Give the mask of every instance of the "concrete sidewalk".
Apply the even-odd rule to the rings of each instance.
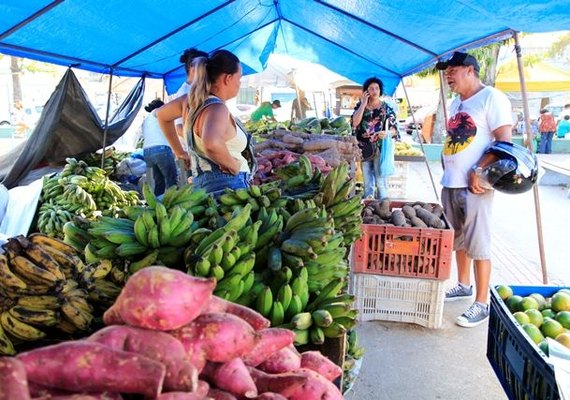
[[[444,304],[443,325],[440,329],[429,329],[413,324],[374,321],[361,323],[358,328],[361,343],[366,351],[358,378],[346,398],[350,400],[402,399],[460,399],[464,400],[507,399],[505,394],[486,357],[487,339],[487,323],[471,329],[462,328],[454,324],[456,317],[466,310],[471,303],[468,299]],[[509,196],[499,194],[495,196],[493,243],[493,272],[491,280],[493,285],[501,283],[513,285],[542,285],[542,274],[537,239],[533,196],[532,192],[523,195]],[[546,256],[555,271],[548,274],[549,284],[561,285],[570,283],[570,272],[557,265],[563,263],[567,267],[568,238],[570,234],[567,217],[554,218],[556,209],[560,215],[566,215],[565,211],[570,211],[570,202],[563,188],[539,186],[539,195],[544,221],[543,230],[545,238],[562,237],[567,245],[548,246]],[[440,193],[439,180],[442,172],[440,164],[436,162],[429,163],[437,190],[433,189],[425,162],[411,162],[407,184],[407,199],[437,202],[436,193]],[[456,268],[453,260],[452,276],[446,283],[447,288],[456,282]]]

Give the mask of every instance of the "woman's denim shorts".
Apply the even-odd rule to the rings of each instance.
[[[234,189],[246,188],[250,186],[250,174],[246,172],[241,172],[236,175],[227,174],[222,172],[207,171],[192,179],[192,182],[195,188],[201,188],[215,197],[217,197],[224,193],[224,189],[228,188],[236,190]]]

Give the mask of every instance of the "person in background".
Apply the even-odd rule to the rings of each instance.
[[[538,153],[548,154],[552,154],[552,141],[554,134],[556,131],[556,123],[553,114],[546,109],[542,109],[540,112],[540,115],[538,119],[539,124],[540,140],[539,146]]]
[[[495,156],[483,152],[494,141],[512,141],[512,118],[510,101],[505,94],[492,87],[483,85],[479,77],[480,68],[476,59],[467,53],[455,52],[448,61],[436,63],[436,68],[445,71],[445,77],[450,89],[458,95],[452,101],[442,157],[444,169],[441,183],[443,187],[441,198],[445,212],[454,230],[454,248],[458,272],[458,283],[446,292],[446,301],[470,299],[473,293],[471,282],[471,266],[474,261],[474,273],[476,288],[475,302],[455,321],[457,325],[464,327],[474,327],[486,321],[489,316],[489,288],[491,272],[491,221],[494,190],[487,190],[481,177],[482,169],[493,162]]]
[[[566,135],[570,133],[570,115],[564,115],[563,119],[562,119],[558,122],[557,129],[557,138],[562,139],[566,137]]]
[[[570,104],[565,104],[563,109],[560,113],[558,117],[561,119],[559,120],[565,119],[563,118],[567,115],[570,116]]]
[[[157,109],[165,104],[160,99],[156,99],[145,106],[145,110],[150,113],[145,119],[142,126],[143,148],[144,159],[147,165],[147,168],[151,169],[154,182],[154,192],[156,196],[162,195],[168,187],[177,185],[177,171],[173,152],[159,125],[156,115]]]
[[[184,51],[184,52],[180,57],[180,62],[184,64],[185,71],[186,75],[186,80],[182,84],[177,91],[172,97],[174,99],[178,98],[178,97],[187,95],[194,79],[194,70],[192,67],[192,62],[195,58],[199,57],[203,57],[208,56],[206,52],[198,50],[194,48],[191,48]],[[176,130],[178,134],[181,138],[184,143],[186,141],[183,137],[183,121],[181,117],[175,121]]]
[[[303,90],[299,90],[298,95],[292,102],[291,117],[291,121],[296,122],[306,118],[306,111],[312,109],[307,99]]]
[[[215,196],[221,195],[225,188],[237,189],[249,186],[251,170],[244,154],[251,157],[251,152],[247,152],[250,137],[230,113],[224,102],[237,96],[240,86],[242,68],[239,59],[232,53],[226,50],[219,50],[206,57],[199,57],[194,60],[192,66],[195,70],[195,77],[187,98],[179,98],[163,106],[158,113],[158,120],[177,158],[185,161],[187,166],[191,168],[194,187],[203,189]],[[178,140],[173,121],[181,116],[184,118],[184,133],[188,140],[188,152],[184,149]]]
[[[275,121],[273,110],[281,107],[280,100],[274,100],[272,103],[268,102],[262,102],[258,108],[251,113],[250,119],[255,122],[259,121],[264,117],[273,121]]]
[[[388,198],[387,177],[383,176],[380,169],[382,161],[380,157],[382,141],[386,136],[388,130],[392,137],[397,137],[398,131],[396,114],[390,105],[380,99],[383,94],[383,83],[379,78],[371,77],[365,81],[362,87],[363,91],[359,101],[356,106],[352,116],[352,127],[362,153],[361,166],[364,184],[364,197],[368,199],[374,198],[381,199]]]

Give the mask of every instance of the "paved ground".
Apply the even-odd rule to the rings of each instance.
[[[490,399],[506,399],[505,394],[486,357],[487,324],[471,329],[462,328],[455,325],[455,318],[471,304],[468,300],[445,303],[443,314],[443,325],[441,329],[429,329],[413,324],[373,321],[361,323],[358,329],[360,339],[366,350],[361,370],[352,390],[345,397],[350,400],[449,399],[473,400]],[[543,277],[538,247],[535,208],[533,191],[522,195],[510,196],[497,193],[494,206],[493,259],[492,284],[541,285]],[[568,264],[570,249],[568,245],[570,200],[564,187],[538,185],[538,196],[541,206],[542,224],[549,284],[570,285],[570,271]],[[436,201],[425,163],[411,163],[407,185],[407,198],[413,200]],[[435,182],[439,182],[441,168],[438,163],[430,163]],[[570,159],[570,155],[552,155],[553,160],[563,162]],[[446,286],[452,285],[456,279],[454,265],[451,279],[446,282]]]

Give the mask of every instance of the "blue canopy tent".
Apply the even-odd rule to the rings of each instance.
[[[523,0],[399,0],[219,0],[197,1],[168,0],[104,1],[80,0],[5,0],[0,3],[0,53],[29,58],[52,63],[121,76],[138,76],[164,79],[168,93],[173,93],[185,77],[178,59],[184,49],[194,47],[207,51],[224,48],[234,52],[244,64],[245,73],[263,70],[271,53],[281,53],[319,64],[356,82],[362,82],[372,74],[383,79],[386,94],[393,93],[401,78],[426,68],[455,51],[468,49],[511,36],[516,32],[543,32],[565,30],[570,13],[570,0],[549,1]],[[541,253],[544,274],[544,257]]]
[[[224,48],[234,51],[247,67],[245,72],[262,71],[270,53],[281,53],[320,64],[356,82],[361,82],[371,75],[376,75],[383,79],[387,93],[392,93],[401,78],[423,69],[455,50],[473,47],[511,35],[513,31],[535,32],[567,29],[570,0],[537,2],[533,0],[512,0],[508,2],[485,0],[404,0],[396,2],[387,0],[221,0],[197,1],[165,0],[109,1],[99,2],[88,0],[5,0],[0,3],[0,52],[83,69],[122,76],[144,76],[164,79],[168,93],[173,93],[184,78],[184,72],[178,58],[184,49],[194,47],[207,51]]]

